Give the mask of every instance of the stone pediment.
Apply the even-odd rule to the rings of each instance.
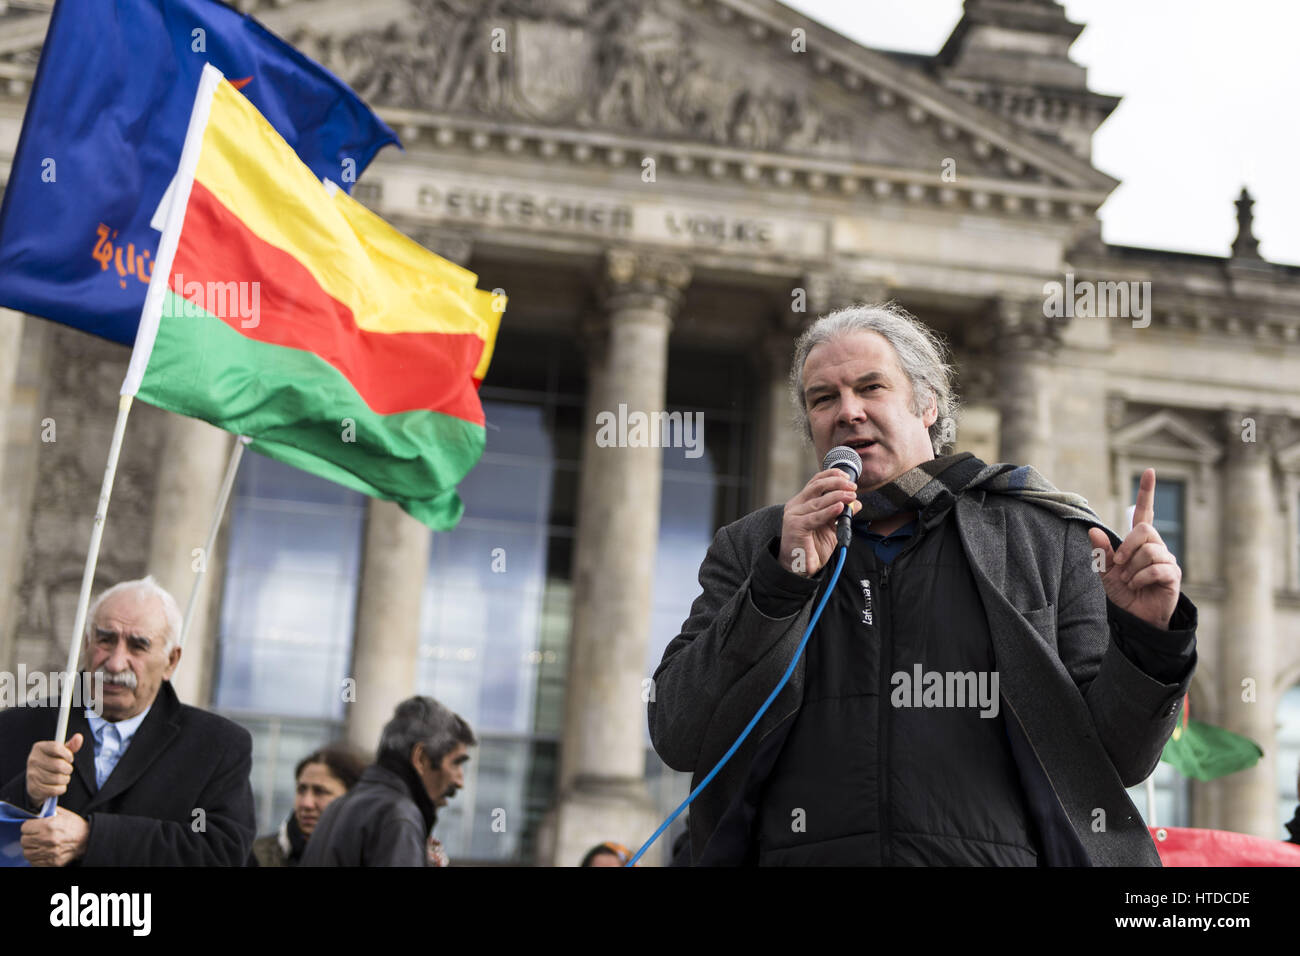
[[[1114,182],[1064,150],[1047,144],[876,51],[859,46],[779,4],[719,0],[401,0],[382,23],[376,8],[367,4],[355,29],[325,30],[310,22],[283,31],[289,40],[346,79],[365,99],[381,107],[695,143],[766,153],[784,153],[878,166],[925,169],[938,181],[944,160],[953,160],[956,175],[1108,191]]]
[[[1168,410],[1161,410],[1116,431],[1112,439],[1112,446],[1117,450],[1201,463],[1212,463],[1220,457],[1222,450],[1221,445],[1207,437],[1177,414]]]
[[[632,150],[646,143],[714,147],[723,151],[785,156],[824,166],[922,172],[937,198],[953,198],[941,177],[946,163],[960,182],[1025,188],[1024,197],[1066,192],[1074,203],[1094,207],[1115,184],[1085,161],[940,86],[918,68],[852,42],[773,0],[373,0],[365,4],[332,0],[253,0],[243,3],[279,34],[345,79],[403,133],[448,119],[541,130],[626,138]],[[8,60],[34,62],[30,44],[0,51],[0,76]],[[32,11],[21,17],[29,33],[43,3],[26,0]],[[807,173],[814,188],[824,174]]]

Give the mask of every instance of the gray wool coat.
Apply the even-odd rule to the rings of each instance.
[[[955,522],[987,615],[1007,719],[1018,721],[1064,814],[1092,864],[1160,866],[1157,851],[1125,788],[1142,782],[1156,766],[1192,674],[1178,684],[1163,684],[1139,670],[1114,643],[1111,621],[1137,622],[1108,601],[1093,565],[1087,526],[1010,496],[973,490],[955,500]],[[693,787],[713,768],[776,685],[798,646],[821,590],[794,615],[778,620],[763,615],[749,597],[750,576],[759,551],[780,535],[783,507],[763,508],[718,531],[699,570],[702,592],[654,675],[655,691],[648,710],[650,735],[657,752],[669,767],[693,773]],[[805,681],[802,656],[789,682],[731,760],[690,807],[691,848],[697,857],[743,782],[760,741],[799,711]],[[1175,616],[1194,620],[1195,607],[1181,594]]]

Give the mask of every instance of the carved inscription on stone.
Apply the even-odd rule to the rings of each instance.
[[[726,252],[757,252],[799,257],[823,256],[829,243],[829,224],[818,217],[762,216],[740,214],[725,207],[705,204],[685,205],[621,198],[616,194],[550,192],[519,187],[504,187],[484,181],[423,181],[402,184],[406,192],[414,197],[414,206],[402,209],[428,220],[575,233],[632,240],[661,245],[713,249]]]

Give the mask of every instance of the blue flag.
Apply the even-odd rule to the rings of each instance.
[[[26,867],[31,865],[23,855],[21,845],[21,827],[27,820],[52,816],[55,812],[55,800],[51,798],[46,800],[40,813],[33,813],[0,800],[0,867]]]
[[[250,18],[215,0],[56,0],[0,213],[0,305],[42,316],[121,343],[133,343],[160,235],[149,223],[176,170],[203,64],[209,61],[243,92],[315,173],[349,189],[380,148],[399,141],[391,129],[343,82]]]

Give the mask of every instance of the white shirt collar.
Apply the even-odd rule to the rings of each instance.
[[[128,744],[151,709],[152,704],[144,710],[133,717],[113,722],[95,714],[91,709],[87,708],[85,714],[96,741],[102,742],[105,727],[111,724],[116,729],[121,741],[123,749]]]

